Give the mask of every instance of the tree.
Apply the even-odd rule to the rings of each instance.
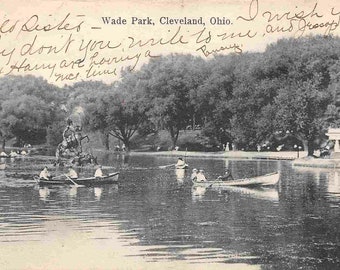
[[[240,56],[240,62],[235,70],[236,80],[233,95],[232,105],[234,114],[232,122],[233,130],[241,143],[253,146],[258,143],[271,137],[278,131],[284,132],[293,130],[296,137],[300,139],[310,156],[316,147],[315,141],[324,131],[326,111],[328,107],[328,120],[331,120],[331,104],[334,97],[334,86],[336,82],[337,64],[340,55],[339,38],[325,38],[320,36],[295,39],[283,39],[274,44],[268,46],[265,52],[260,54],[248,54]]]
[[[331,101],[331,95],[326,91],[318,89],[318,82],[310,81],[306,81],[302,83],[293,82],[292,84],[281,90],[275,101],[277,110],[276,117],[277,128],[280,128],[284,130],[289,130],[304,144],[304,149],[308,149],[308,155],[313,155],[315,147],[316,149],[315,141],[324,130],[323,119],[328,106]]]
[[[221,56],[217,56],[206,65],[209,72],[204,72],[207,74],[202,84],[195,91],[196,95],[191,97],[191,103],[194,103],[197,111],[197,119],[203,127],[203,133],[207,136],[215,140],[220,144],[230,142],[232,141],[230,129],[231,127],[231,121],[232,113],[230,109],[230,100],[232,99],[234,83],[234,70],[238,57],[234,55]]]
[[[185,129],[195,113],[194,107],[190,102],[190,91],[195,91],[203,80],[202,71],[201,67],[205,64],[204,60],[190,55],[182,55],[173,54],[152,60],[147,64],[142,67],[140,80],[147,102],[151,106],[147,114],[156,127],[166,129],[170,134],[172,142],[172,146],[175,147],[181,129]]]
[[[232,98],[229,103],[231,114],[231,134],[237,146],[247,149],[255,149],[257,145],[264,141],[270,134],[273,130],[272,127],[273,123],[270,118],[273,114],[267,114],[274,99],[277,94],[277,90],[281,83],[281,78],[276,78],[266,71],[271,71],[276,68],[268,69],[263,63],[265,57],[258,53],[250,53],[238,56],[238,63],[234,70],[234,78]]]
[[[46,128],[54,122],[56,122],[60,119],[61,111],[61,105],[64,100],[65,93],[62,89],[50,84],[45,80],[41,78],[28,75],[29,76],[7,76],[0,79],[0,128],[3,141],[3,147],[4,149],[6,140],[16,137],[18,143],[22,144],[23,140],[32,143],[41,143],[46,141]]]
[[[99,130],[102,134],[104,136],[106,149],[109,149],[108,135],[110,135],[122,141],[128,150],[130,147],[130,140],[146,118],[147,104],[135,87],[138,87],[136,77],[134,74],[129,74],[125,73],[124,77],[120,83],[111,86],[111,92],[103,93],[97,97],[94,103],[89,104],[86,108],[88,122],[92,130]]]
[[[285,81],[285,85],[279,88],[279,93],[275,100],[275,105],[277,106],[276,117],[277,128],[290,129],[293,133],[304,145],[304,149],[308,150],[308,155],[313,155],[314,150],[317,146],[317,141],[325,132],[325,125],[331,118],[326,119],[328,114],[331,110],[331,104],[336,104],[337,100],[334,97],[334,85],[338,79],[338,64],[340,56],[340,40],[338,38],[320,37],[313,37],[297,39],[282,40],[276,45],[268,49],[272,53],[277,54],[279,49],[286,60],[290,62],[289,70]]]
[[[82,81],[74,84],[74,85],[65,87],[68,92],[68,101],[66,105],[66,109],[69,117],[79,126],[83,126],[84,122],[84,117],[87,104],[95,103],[98,95],[104,94],[112,90],[109,85],[104,83],[100,81]],[[85,125],[84,128],[85,130],[88,129]]]
[[[2,107],[0,124],[4,133],[8,136],[11,135],[17,138],[18,145],[21,145],[25,142],[39,142],[45,139],[46,135],[46,126],[51,125],[50,108],[48,104],[34,96],[23,95],[19,97],[10,99],[2,103]]]

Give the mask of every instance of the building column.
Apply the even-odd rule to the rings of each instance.
[[[334,152],[340,152],[339,140],[337,139],[336,138],[334,148]]]

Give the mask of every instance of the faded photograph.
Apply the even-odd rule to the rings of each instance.
[[[292,1],[277,3],[268,0],[232,1],[117,1],[35,1],[28,3],[3,1],[0,20],[0,268],[8,270],[147,269],[340,269],[340,263],[340,144],[340,5],[331,1]]]

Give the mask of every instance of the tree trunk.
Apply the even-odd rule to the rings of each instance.
[[[121,141],[124,143],[125,147],[125,151],[129,151],[130,149],[130,140],[127,138],[125,138]]]
[[[104,134],[103,132],[103,137],[102,139],[104,147],[105,145],[105,150],[109,150],[109,133],[105,132]]]
[[[175,149],[177,141],[177,138],[175,136],[171,136],[172,144],[172,148]]]
[[[6,139],[3,139],[2,144],[2,148],[4,152],[6,145]]]
[[[309,156],[313,156],[315,148],[314,150],[314,140],[303,140],[302,143],[303,143],[304,151],[307,151],[307,155]]]
[[[314,140],[310,141],[308,141],[308,146],[307,144],[308,150],[308,156],[313,156],[314,154],[314,149],[315,151],[314,146]]]
[[[179,131],[177,131],[175,132],[173,127],[171,125],[168,129],[170,133],[172,144],[172,149],[175,149],[178,137]]]

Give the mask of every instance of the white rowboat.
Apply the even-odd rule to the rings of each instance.
[[[273,172],[275,173],[270,173],[265,175],[254,177],[240,179],[223,181],[218,179],[216,180],[203,182],[199,182],[193,181],[194,185],[209,187],[237,186],[240,187],[252,187],[259,186],[264,187],[269,186],[273,186],[277,184],[279,180],[280,176],[280,172]]]

